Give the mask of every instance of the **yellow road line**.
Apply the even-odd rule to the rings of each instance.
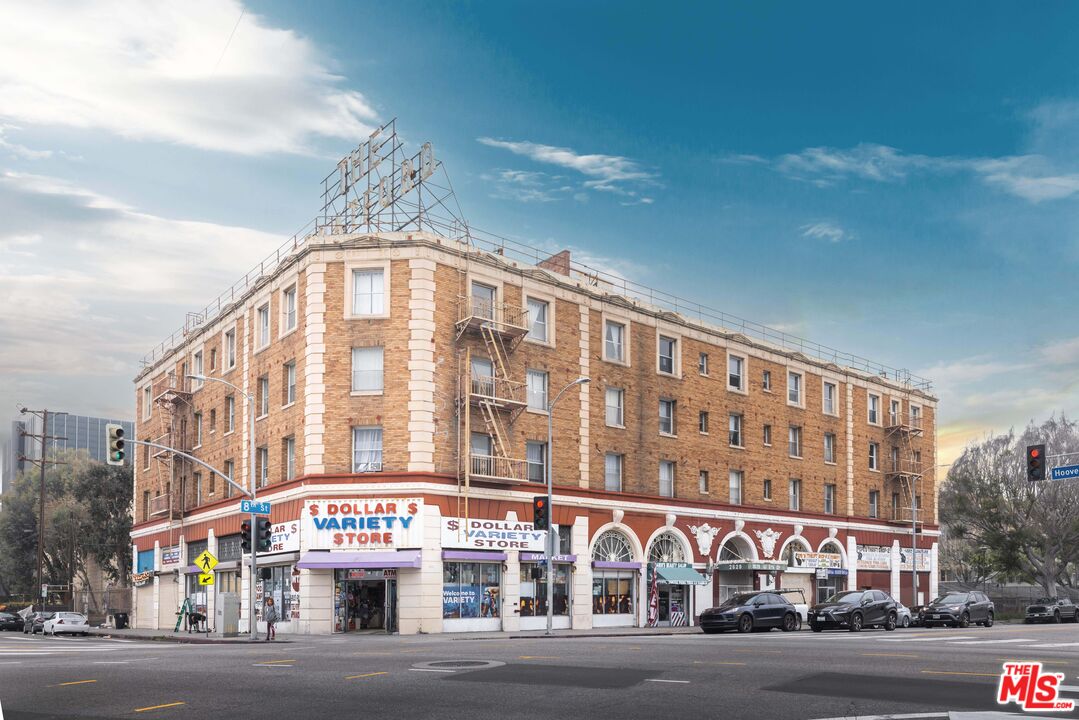
[[[280,660],[276,660],[262,661],[261,665],[262,664],[287,663],[291,663],[296,661],[293,659],[282,659]]]
[[[923,674],[942,675],[975,676],[999,678],[1001,673],[980,673],[970,672],[948,671],[921,670]]]
[[[1044,665],[1067,665],[1072,664],[1068,661],[1052,660],[1037,660],[1035,661],[1040,662]],[[1014,658],[999,658],[996,660],[1003,662],[1023,662],[1022,660],[1018,660]]]
[[[348,676],[345,677],[346,680],[362,678],[384,675],[389,674],[383,670],[379,672],[375,672],[363,674]]]
[[[170,703],[134,709],[134,712],[143,712],[160,709],[178,706],[187,704],[184,702],[174,702]]]
[[[54,686],[55,687],[59,687],[77,685],[91,683],[95,683],[98,681],[95,679],[88,679],[90,680],[85,680],[65,682]]]
[[[862,653],[862,656],[875,657],[896,657],[913,658],[917,658],[920,656],[912,654],[884,653]]]

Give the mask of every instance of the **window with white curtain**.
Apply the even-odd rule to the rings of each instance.
[[[258,343],[259,348],[266,347],[270,341],[270,307],[268,303],[257,309]]]
[[[296,311],[297,287],[294,285],[285,290],[282,295],[282,310],[284,329],[287,331],[295,328],[297,317]]]
[[[380,346],[370,347],[352,348],[352,392],[362,392],[377,393],[383,391],[384,361],[384,348]]]
[[[611,321],[606,321],[605,327],[604,359],[619,362],[625,362],[624,347],[624,343],[625,325]]]
[[[545,343],[548,342],[548,310],[549,306],[548,302],[541,300],[532,298],[528,298],[527,303],[527,308],[529,312],[530,328],[527,337],[530,339]]]
[[[259,487],[265,487],[268,481],[268,468],[269,452],[267,447],[262,447],[257,449],[257,463],[258,483]]]
[[[353,270],[352,274],[353,290],[353,303],[352,314],[357,316],[372,315],[381,315],[385,313],[385,285],[384,270],[375,268]]]
[[[296,459],[295,444],[295,436],[290,436],[283,439],[284,451],[284,464],[285,468],[284,479],[289,481],[295,477],[295,463]]]
[[[671,461],[660,461],[659,466],[659,495],[667,497],[674,497],[675,462]]]
[[[614,453],[607,453],[605,456],[605,490],[613,492],[620,492],[622,489],[622,455]]]
[[[383,431],[381,427],[353,427],[353,472],[377,472],[382,470],[382,447]]]
[[[527,403],[529,409],[545,412],[548,410],[547,400],[548,390],[548,373],[543,371],[529,369],[527,372]]]
[[[526,455],[528,478],[530,482],[544,483],[546,480],[546,467],[545,463],[546,455],[546,443],[542,442],[528,441],[526,444]]]
[[[268,414],[270,405],[269,396],[270,389],[269,386],[269,378],[265,376],[259,378],[258,383],[259,418]]]
[[[731,504],[742,504],[742,496],[744,472],[730,469],[729,474],[729,496]]]
[[[624,416],[623,412],[624,400],[624,390],[620,388],[606,388],[606,407],[605,420],[607,425],[611,426],[622,427],[624,424]]]

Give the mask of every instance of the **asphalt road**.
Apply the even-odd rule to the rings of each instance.
[[[1040,660],[1047,670],[1065,673],[1069,697],[1079,700],[1079,625],[999,625],[988,628],[812,633],[696,634],[641,637],[511,638],[461,639],[450,636],[389,637],[374,635],[304,638],[267,645],[184,645],[162,642],[92,638],[32,638],[16,633],[0,633],[0,706],[5,719],[129,717],[189,720],[196,718],[311,718],[319,716],[417,718],[588,718],[763,718],[785,720],[969,710],[998,710],[994,690],[1004,660]]]

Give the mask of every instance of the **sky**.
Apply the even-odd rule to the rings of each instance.
[[[138,360],[318,213],[321,179],[374,128],[393,117],[407,142],[433,141],[470,224],[546,249],[570,248],[578,259],[736,315],[929,378],[940,400],[939,461],[949,463],[966,443],[1056,414],[1075,415],[1079,396],[1079,293],[1073,280],[1079,265],[1079,3],[805,3],[483,2],[78,2],[39,1],[0,5],[0,440],[21,404],[96,415],[132,417]]]

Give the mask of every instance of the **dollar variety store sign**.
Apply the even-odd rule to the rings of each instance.
[[[423,500],[418,498],[373,498],[353,500],[306,500],[301,532],[307,539],[308,549],[343,550],[421,548],[423,540]]]

